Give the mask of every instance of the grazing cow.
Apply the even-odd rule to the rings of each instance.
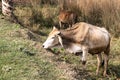
[[[74,13],[70,11],[66,11],[62,10],[61,12],[60,10],[60,13],[58,17],[59,18],[59,22],[60,28],[66,28],[65,25],[66,24],[70,25],[68,26],[70,27],[77,22],[77,15]]]
[[[104,52],[104,70],[103,75],[105,76],[107,75],[106,70],[107,72],[108,63],[108,59],[110,48],[110,35],[106,29],[105,28],[101,28],[93,25],[82,22],[78,23],[77,23],[71,28],[69,28],[65,30],[58,30],[58,29],[54,27],[52,31],[50,33],[47,39],[43,44],[43,46],[46,50],[47,49],[60,45],[70,52],[71,53],[78,53],[82,52],[82,62],[84,66],[86,62],[87,54],[89,53],[93,55],[96,54],[97,56],[98,63],[97,67],[96,74],[98,74],[100,67],[102,64],[102,57],[101,53]]]

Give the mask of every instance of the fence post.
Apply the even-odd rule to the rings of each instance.
[[[9,18],[12,22],[20,24],[22,26],[24,26],[18,19],[14,14],[13,11],[14,10],[13,5],[13,0],[2,0],[2,12],[4,16],[8,17],[8,20]]]
[[[13,4],[12,0],[2,0],[2,11],[3,15],[10,17],[13,15]]]

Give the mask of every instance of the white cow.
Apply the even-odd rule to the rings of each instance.
[[[98,74],[100,67],[102,63],[102,59],[101,52],[104,52],[104,70],[103,75],[106,76],[107,74],[108,61],[108,57],[110,49],[110,35],[106,29],[105,28],[101,28],[84,22],[79,22],[81,23],[76,23],[76,24],[72,26],[72,28],[64,30],[58,30],[58,29],[54,27],[52,31],[50,33],[47,39],[43,44],[43,47],[46,49],[54,47],[59,45],[63,47],[71,53],[77,53],[82,52],[82,61],[85,66],[87,55],[88,53],[92,54],[96,54],[97,56],[98,64],[96,72],[96,74]]]

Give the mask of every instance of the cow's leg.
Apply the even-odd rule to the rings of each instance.
[[[97,59],[98,63],[97,66],[96,75],[98,75],[100,68],[100,67],[102,64],[102,58],[101,53],[99,54],[97,54]]]
[[[71,20],[68,24],[69,24],[69,28],[71,28],[73,23]]]
[[[62,23],[63,22],[59,21],[60,29],[62,28]]]
[[[88,51],[88,49],[87,48],[83,48],[82,61],[82,63],[85,67],[87,57]]]
[[[71,28],[72,27],[72,23],[67,23],[69,24],[69,28]]]
[[[69,28],[71,28],[71,24],[69,24]]]
[[[109,58],[108,56],[109,56],[110,49],[110,45],[105,52],[104,50],[105,55],[104,53],[104,69],[103,76],[107,76],[107,71]]]
[[[107,72],[108,62],[109,58],[108,60],[108,55],[106,53],[104,56],[104,62],[105,60],[104,65],[104,69],[103,76],[107,76]]]

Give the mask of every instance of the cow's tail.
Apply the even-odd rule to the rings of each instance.
[[[105,55],[109,56],[110,50],[110,43],[111,39],[109,34],[109,42],[104,52]],[[105,62],[104,63],[104,58],[101,65],[101,67],[104,66]]]
[[[104,52],[105,54],[109,55],[110,51],[110,46],[111,38],[109,33],[109,41],[107,46]]]

